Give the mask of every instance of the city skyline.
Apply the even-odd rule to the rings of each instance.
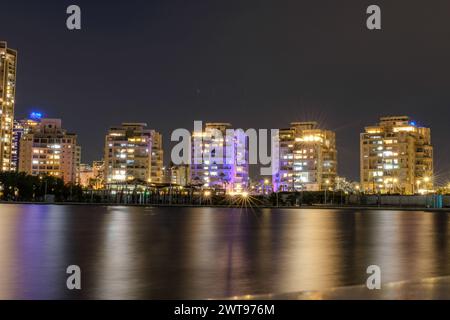
[[[10,5],[10,13],[0,21],[1,38],[19,51],[18,90],[16,97],[16,118],[23,118],[34,109],[42,110],[51,117],[64,119],[66,126],[79,134],[79,142],[83,147],[83,163],[100,159],[104,134],[112,124],[126,122],[145,122],[163,134],[165,150],[170,150],[169,135],[174,128],[190,128],[194,120],[230,122],[236,127],[281,128],[292,121],[319,121],[322,126],[336,132],[339,174],[358,181],[359,135],[364,127],[384,115],[407,115],[420,120],[422,125],[432,128],[435,150],[435,172],[440,183],[448,180],[450,170],[447,119],[449,112],[450,95],[447,91],[450,66],[446,58],[450,48],[441,38],[448,21],[439,15],[432,20],[426,19],[419,25],[412,20],[420,15],[422,7],[409,3],[409,18],[398,21],[394,17],[402,12],[400,4],[379,3],[388,14],[383,16],[383,24],[390,32],[371,33],[363,27],[365,4],[345,9],[337,4],[327,2],[303,5],[288,1],[269,15],[268,7],[262,4],[254,8],[247,4],[232,2],[227,4],[228,11],[216,4],[194,4],[189,6],[165,4],[148,4],[137,0],[128,4],[109,4],[105,15],[99,4],[80,1],[85,19],[80,33],[70,33],[65,27],[65,3],[26,4],[42,14],[37,16],[22,10],[19,2]],[[136,20],[117,27],[114,20],[129,12]],[[438,13],[447,11],[448,4],[434,4],[428,9]],[[118,75],[126,80],[126,90],[120,90],[114,80]],[[264,16],[277,21],[279,25],[265,26]],[[123,47],[114,46],[118,37],[126,40]],[[83,68],[90,68],[90,77],[83,76]],[[218,19],[206,19],[206,12]],[[126,59],[127,66],[115,62]],[[317,13],[322,17],[319,21],[313,20]],[[127,52],[133,52],[133,59],[128,59]],[[404,24],[409,27],[406,37]]]
[[[450,300],[450,122],[450,1],[328,0],[220,0],[194,1],[16,0],[3,3],[0,21],[0,300],[47,301],[115,301],[103,306],[117,315],[130,315],[130,304],[121,313],[120,301],[147,301],[148,307],[138,303],[153,318],[242,318],[256,316],[284,319],[291,315],[299,318],[305,311],[295,300],[339,301],[402,300]],[[321,313],[330,308],[314,305],[310,311]],[[34,314],[46,311],[33,303]]]
[[[187,150],[181,150],[183,154],[190,153],[189,159],[184,158],[181,163],[174,159],[174,150],[170,153],[172,158],[168,169],[164,168],[164,144],[163,135],[142,122],[123,122],[121,126],[110,127],[106,136],[103,157],[94,161],[103,161],[103,182],[94,172],[94,164],[81,166],[81,147],[77,143],[77,136],[62,129],[61,119],[45,118],[43,112],[33,111],[27,119],[16,120],[14,111],[16,87],[17,51],[9,48],[6,41],[2,41],[0,46],[2,80],[0,84],[1,98],[1,140],[0,149],[2,164],[1,172],[12,171],[42,177],[47,175],[62,178],[65,183],[80,184],[81,180],[87,182],[83,187],[90,187],[91,181],[105,186],[134,181],[156,184],[163,184],[180,178],[183,174],[172,170],[172,163],[190,166],[190,177],[186,184],[216,189],[222,189],[231,194],[248,194],[252,177],[248,165],[256,165],[263,155],[261,142],[256,147],[258,138],[254,128],[241,129],[224,122],[208,123],[198,131],[200,122],[194,122],[194,132],[184,129],[190,142]],[[360,171],[358,191],[371,194],[377,193],[424,194],[435,191],[434,186],[443,186],[434,172],[434,150],[431,140],[431,129],[420,125],[408,116],[381,116],[378,124],[365,127],[365,132],[360,133]],[[271,130],[272,141],[264,148],[271,147],[271,174],[273,191],[318,191],[335,190],[337,178],[345,182],[347,177],[338,175],[338,162],[335,132],[322,127],[315,121],[291,122],[290,128],[276,128],[275,135],[278,139],[273,141],[274,129]],[[268,183],[266,178],[263,187],[256,188],[264,193]],[[177,128],[173,133],[181,132]]]
[[[12,143],[13,156],[11,164],[15,171],[38,175],[44,173],[56,176],[67,174],[65,169],[45,168],[39,173],[41,163],[35,160],[45,154],[47,158],[41,165],[61,165],[53,153],[67,147],[73,150],[74,162],[80,173],[90,167],[91,172],[96,163],[106,163],[103,183],[117,183],[136,179],[150,183],[163,184],[179,179],[177,170],[188,165],[190,178],[181,185],[202,183],[204,187],[225,187],[224,183],[229,183],[230,190],[234,190],[235,181],[241,191],[249,188],[248,183],[266,180],[270,175],[274,191],[321,191],[336,187],[338,179],[346,181],[348,177],[340,175],[337,168],[336,132],[318,126],[317,122],[292,122],[289,128],[276,128],[279,141],[267,141],[277,153],[271,157],[272,174],[253,177],[249,174],[250,153],[257,157],[258,150],[257,143],[251,136],[254,129],[249,129],[248,133],[235,128],[230,123],[208,123],[190,133],[191,157],[186,164],[173,165],[174,158],[164,164],[163,138],[160,133],[145,123],[123,123],[119,126],[112,126],[106,134],[103,158],[92,161],[92,165],[81,161],[81,146],[75,144],[77,135],[61,128],[61,119],[45,118],[41,112],[34,112],[24,119],[14,119]],[[385,193],[398,192],[406,194],[422,193],[432,191],[434,187],[447,187],[448,183],[439,184],[434,173],[434,150],[431,140],[431,129],[420,125],[408,116],[381,117],[378,124],[365,127],[365,131],[360,133],[360,179],[348,183],[361,183],[361,190],[370,193]],[[70,178],[69,182],[79,181],[81,177],[77,173],[77,178]],[[57,144],[42,144],[41,139]],[[222,149],[216,156],[217,148]],[[173,156],[174,149],[168,152]],[[35,153],[43,155],[36,158]],[[210,183],[211,178],[216,182]]]

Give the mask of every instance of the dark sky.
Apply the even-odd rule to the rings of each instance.
[[[145,122],[163,133],[166,141],[166,155],[170,154],[169,146],[170,134],[174,128],[192,129],[194,120],[230,122],[236,127],[250,128],[270,128],[287,127],[291,121],[318,120],[322,126],[336,130],[339,156],[339,174],[355,179],[359,178],[359,134],[365,125],[375,124],[382,115],[410,115],[422,125],[431,126],[435,153],[436,173],[441,180],[448,179],[450,149],[448,124],[450,115],[450,2],[446,0],[421,1],[275,0],[170,1],[129,0],[125,1],[75,0],[0,1],[0,39],[8,41],[9,46],[19,50],[18,80],[16,114],[20,119],[34,109],[40,109],[49,117],[62,118],[64,127],[78,134],[83,150],[83,163],[102,158],[104,135],[109,127],[126,121]],[[82,9],[82,30],[74,32],[66,29],[66,7],[77,3]],[[382,8],[382,31],[366,30],[366,7],[375,3]]]

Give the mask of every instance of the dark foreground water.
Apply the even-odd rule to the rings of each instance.
[[[364,284],[367,278],[366,267],[373,264],[381,266],[383,283],[450,275],[450,249],[449,214],[444,212],[433,213],[425,212],[283,209],[248,210],[220,208],[162,208],[8,205],[0,204],[0,299],[71,299],[75,298],[104,299],[219,298],[252,294],[276,294],[309,290],[322,290],[335,287]],[[82,291],[73,292],[66,289],[66,268],[70,265],[79,265],[82,271]]]

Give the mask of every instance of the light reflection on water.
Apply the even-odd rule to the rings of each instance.
[[[0,299],[101,299],[216,298],[254,294],[282,293],[309,290],[318,290],[341,286],[364,284],[367,278],[366,267],[374,263],[382,268],[382,282],[388,282],[436,276],[450,275],[449,246],[449,214],[444,212],[430,213],[424,212],[282,209],[247,210],[222,208],[159,208],[10,205],[0,204]],[[73,264],[82,268],[82,290],[75,292],[66,290],[66,267]]]

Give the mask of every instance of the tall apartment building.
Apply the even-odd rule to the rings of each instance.
[[[319,191],[334,188],[337,171],[337,154],[335,136],[333,131],[321,129],[316,122],[293,122],[290,128],[280,130],[279,135],[279,171],[273,175],[273,183],[275,191],[299,191],[303,190],[312,191]]]
[[[19,168],[20,148],[20,140],[41,122],[42,114],[33,112],[28,119],[14,120],[12,146],[11,167],[11,171],[18,172]]]
[[[227,135],[227,130],[232,130],[230,123],[207,123],[203,132],[194,132],[193,137],[193,142],[192,161],[190,171],[191,183],[208,188],[224,189],[228,192],[242,192],[246,190],[249,184],[248,151],[248,142],[244,132],[236,132],[235,134]]]
[[[110,128],[105,140],[104,159],[105,163],[104,166],[106,183],[121,183],[129,181],[138,180],[145,182],[151,182],[152,130],[147,129],[147,124],[143,123],[124,123],[120,126]]]
[[[57,177],[63,179],[65,183],[78,183],[78,168],[80,164],[81,153],[81,149],[77,144],[77,134],[69,133],[62,127],[60,119],[43,119],[20,139],[19,167],[19,172],[24,172],[28,174],[36,176],[47,175]]]
[[[151,175],[150,182],[155,183],[164,183],[163,160],[163,155],[164,157],[163,148],[163,144],[162,135],[156,131],[152,130],[152,142],[151,165]]]
[[[0,40],[0,171],[11,171],[12,146],[13,126],[15,101],[16,83],[17,55],[18,52],[8,47],[6,42]]]
[[[419,126],[407,116],[392,116],[390,117],[381,117],[378,125],[366,127],[365,132],[360,134],[360,167],[361,189],[367,193],[397,193],[406,194],[425,193],[433,188],[433,148],[431,144],[431,133],[429,128]]]

